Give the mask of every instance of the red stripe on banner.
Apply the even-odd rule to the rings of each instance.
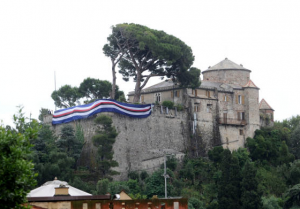
[[[140,110],[136,110],[128,108],[127,108],[116,103],[110,102],[101,102],[99,103],[94,105],[88,109],[81,110],[77,110],[75,109],[69,112],[58,115],[53,114],[55,115],[53,115],[54,118],[63,116],[71,114],[77,112],[85,112],[95,108],[96,107],[101,105],[102,104],[113,104],[127,110],[134,112],[143,112],[147,111],[151,109],[151,107],[147,108],[149,109]]]

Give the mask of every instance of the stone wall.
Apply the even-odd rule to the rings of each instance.
[[[233,84],[238,84],[244,86],[249,81],[250,77],[250,70],[244,70],[234,69],[230,70],[224,69],[222,70],[209,70],[202,72],[203,74],[203,80],[207,80],[211,81],[218,82]]]
[[[165,153],[172,154],[178,159],[182,159],[187,149],[188,145],[187,136],[189,136],[189,130],[187,126],[187,111],[178,112],[176,117],[174,110],[169,111],[169,114],[163,113],[162,114],[160,106],[155,106],[151,115],[147,118],[142,119],[134,118],[113,113],[100,113],[111,116],[113,121],[113,125],[119,133],[113,146],[114,158],[119,164],[119,166],[113,169],[121,173],[114,178],[118,180],[125,180],[129,171],[140,171],[145,170],[150,173],[157,169],[163,162],[164,151]],[[85,120],[80,120],[69,123],[75,128],[76,124],[80,124],[82,127],[84,132],[85,142],[79,162],[78,162],[80,166],[94,167],[95,163],[96,148],[93,146],[92,137],[95,133],[96,128],[93,121],[96,116]],[[58,136],[63,125],[56,125],[52,128]],[[48,117],[46,121],[50,122],[52,118]]]

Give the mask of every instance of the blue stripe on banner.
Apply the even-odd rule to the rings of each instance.
[[[54,125],[58,124],[67,123],[75,120],[84,119],[101,112],[112,112],[121,114],[126,115],[130,117],[141,118],[145,118],[151,115],[151,104],[145,105],[136,105],[123,103],[114,101],[115,100],[102,99],[104,100],[99,100],[92,103],[86,105],[82,105],[69,108],[56,111],[55,112],[53,116],[52,123]],[[98,105],[96,104],[100,104],[99,106],[96,106],[92,109],[88,111],[83,110],[88,109],[94,105]],[[59,116],[63,112],[72,112],[69,114],[67,114],[63,116]],[[101,104],[101,101],[102,102],[114,102],[111,104]],[[127,109],[127,110],[121,108],[132,108],[132,111]],[[75,111],[79,109],[84,112],[77,112]],[[115,103],[117,104],[112,104]]]

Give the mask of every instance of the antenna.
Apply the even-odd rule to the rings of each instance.
[[[56,71],[54,71],[54,80],[55,92],[56,90]],[[56,104],[55,106],[55,112],[56,110]]]

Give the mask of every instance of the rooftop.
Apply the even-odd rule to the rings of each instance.
[[[69,192],[70,196],[83,196],[92,195],[88,193],[73,187],[69,185],[68,184],[67,182],[58,180],[56,178],[52,181],[49,181],[45,183],[41,186],[35,189],[31,190],[27,197],[53,197],[55,193],[55,188],[59,187],[62,185],[63,185],[69,188]]]
[[[262,99],[259,106],[259,109],[271,110],[275,110],[264,100],[266,99]]]
[[[224,60],[213,66],[208,68],[207,70],[203,71],[203,73],[208,71],[217,70],[227,70],[225,69],[229,70],[230,68],[230,70],[234,69],[239,70],[249,70],[245,68],[241,64],[239,65],[233,62],[227,58],[224,59]]]
[[[246,88],[258,88],[253,82],[252,80],[249,80],[247,84],[242,87]]]

